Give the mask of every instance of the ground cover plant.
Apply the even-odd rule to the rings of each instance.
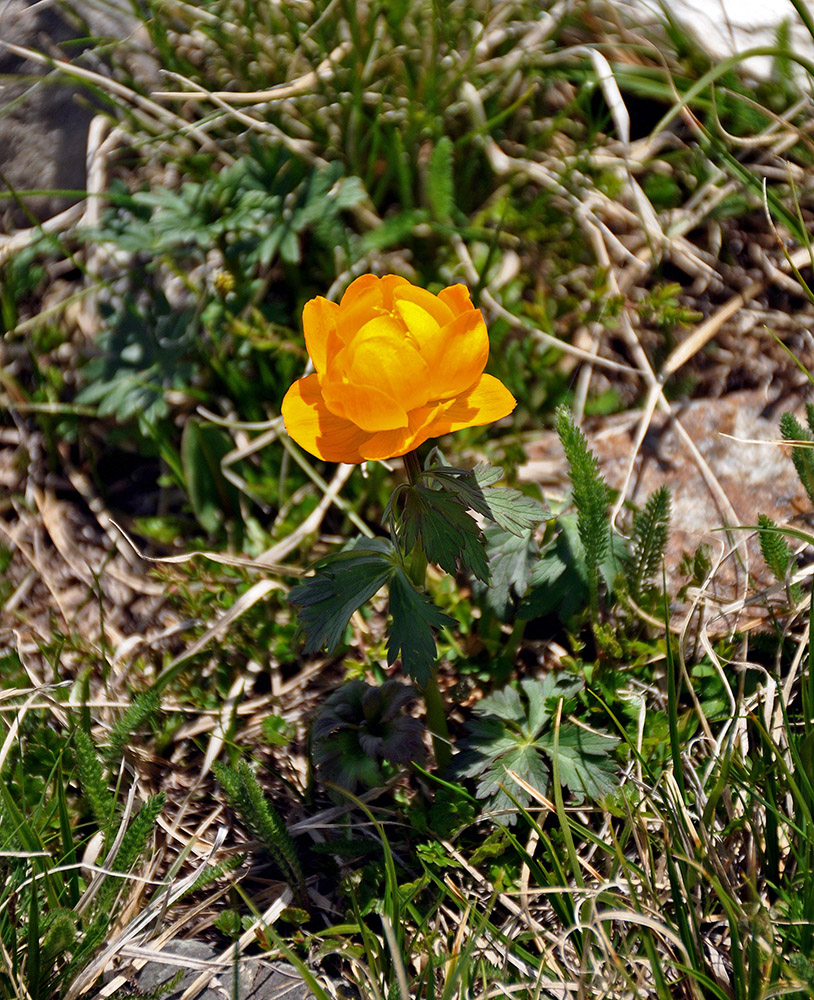
[[[0,997],[139,996],[138,970],[179,937],[206,942],[224,974],[257,955],[291,963],[315,996],[440,997],[805,997],[814,994],[812,614],[810,568],[814,411],[800,404],[811,380],[811,66],[779,29],[771,77],[754,80],[737,59],[717,63],[665,12],[648,26],[615,3],[337,2],[269,5],[169,1],[136,11],[161,75],[145,83],[116,54],[133,41],[96,40],[114,70],[82,75],[109,116],[93,198],[55,226],[32,227],[0,243],[0,477],[0,708]],[[716,475],[682,424],[685,402],[765,385],[784,392],[773,421],[801,484],[799,520],[780,522],[766,493],[740,521],[718,482],[725,559],[703,545],[677,556],[669,547],[678,500],[663,483],[634,505],[631,485],[655,414],[667,414],[683,443],[679,460]],[[631,413],[630,452],[613,484],[600,461],[605,414]],[[564,469],[555,481],[529,475],[525,456],[543,435]],[[744,589],[732,589],[727,572],[750,559]]]

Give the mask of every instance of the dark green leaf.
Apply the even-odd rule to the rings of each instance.
[[[204,530],[213,535],[220,528],[225,518],[236,517],[239,513],[239,493],[235,486],[225,478],[221,469],[221,461],[233,448],[233,442],[223,429],[211,423],[204,423],[190,418],[185,425],[181,442],[181,460],[186,486],[195,515]]]
[[[324,559],[317,565],[315,575],[292,589],[289,600],[300,607],[299,624],[306,638],[306,653],[313,653],[326,646],[330,651],[339,645],[352,614],[386,584],[394,568],[392,546],[384,539],[362,539],[355,547]]]
[[[461,568],[485,582],[489,582],[489,570],[484,547],[484,537],[479,527],[458,496],[417,483],[406,487],[400,493],[402,508],[397,520],[397,533],[402,550],[408,554],[418,545],[430,561],[434,562],[453,575]]]
[[[532,530],[528,530],[521,535],[517,535],[495,525],[489,525],[484,530],[491,582],[488,587],[479,585],[477,589],[484,595],[486,605],[501,619],[509,618],[515,602],[523,597],[527,589],[533,568],[536,564],[539,552]]]
[[[590,732],[574,725],[563,725],[560,730],[558,745],[558,769],[561,783],[580,799],[588,798],[597,801],[611,794],[618,788],[617,769],[614,761],[609,755],[619,742],[617,738]],[[539,744],[550,758],[554,757],[554,732],[547,732],[539,739]]]
[[[388,662],[392,664],[401,655],[404,673],[412,677],[420,684],[425,684],[431,675],[431,669],[436,657],[436,647],[433,628],[456,625],[455,620],[443,612],[425,595],[416,590],[402,569],[397,566],[390,581],[390,607],[391,621],[388,645]]]
[[[436,481],[445,490],[460,498],[464,507],[471,509],[493,521],[501,528],[516,535],[525,535],[530,529],[552,515],[537,501],[512,488],[494,486],[503,476],[503,468],[482,463],[471,470],[442,466],[431,466],[426,472],[427,479]]]

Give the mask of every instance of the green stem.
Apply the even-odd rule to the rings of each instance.
[[[443,698],[438,683],[437,666],[433,665],[431,675],[423,689],[428,727],[431,733],[436,762],[439,771],[444,771],[451,758],[451,748]],[[418,545],[409,557],[407,571],[412,583],[420,590],[426,590],[427,557],[422,548]],[[421,472],[421,466],[416,452],[409,452],[403,456],[405,469],[412,485],[416,483]]]

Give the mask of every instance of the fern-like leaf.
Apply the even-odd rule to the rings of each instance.
[[[108,788],[101,764],[95,747],[87,733],[82,728],[77,728],[74,734],[74,749],[81,787],[99,829],[103,831],[107,840],[110,834],[112,822],[115,812],[115,798]]]
[[[596,457],[590,452],[585,437],[574,422],[570,412],[566,406],[559,406],[556,415],[556,428],[569,464],[572,493],[578,516],[577,525],[579,536],[584,548],[591,609],[595,620],[598,612],[598,590],[599,566],[610,549],[610,525],[607,513],[609,501],[609,491],[600,470]]]
[[[132,740],[133,734],[143,727],[156,713],[160,705],[161,695],[159,689],[151,689],[136,696],[127,708],[112,727],[109,742],[109,748],[106,755],[109,759],[119,759],[125,746]]]
[[[778,582],[786,584],[789,573],[793,567],[794,555],[782,533],[774,521],[764,514],[760,514],[758,518],[759,536],[759,543],[763,557]],[[792,584],[789,589],[789,596],[793,603],[797,603],[802,599],[803,593],[799,584]]]
[[[670,513],[670,494],[667,486],[662,486],[649,497],[643,509],[635,514],[633,522],[631,553],[631,565],[628,579],[631,595],[634,600],[639,600],[644,589],[658,569],[662,561],[668,538]]]
[[[149,798],[141,807],[139,811],[130,823],[125,833],[115,860],[116,867],[119,871],[128,872],[145,851],[149,837],[153,830],[157,819],[163,809],[166,799],[165,793],[161,792]]]
[[[795,441],[812,442],[812,446],[792,446],[791,455],[793,463],[804,488],[810,500],[814,504],[814,429],[810,431],[804,429],[794,415],[789,412],[782,414],[779,425],[783,439],[787,441]],[[807,408],[807,417],[810,424],[814,424],[814,408]]]
[[[208,865],[203,868],[198,877],[188,891],[188,895],[194,893],[238,868],[244,863],[246,856],[244,853],[240,853],[224,859],[225,860],[214,865]]]
[[[241,760],[235,770],[219,763],[214,764],[215,773],[232,806],[239,814],[251,832],[269,852],[282,872],[287,875],[298,896],[299,903],[307,909],[307,896],[304,877],[293,841],[281,817],[266,798],[259,783],[246,762]]]

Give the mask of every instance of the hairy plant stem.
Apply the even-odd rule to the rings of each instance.
[[[431,676],[423,688],[428,726],[431,733],[436,762],[439,771],[443,771],[451,758],[451,750],[444,703],[438,683],[436,665],[433,665]],[[426,589],[427,558],[424,550],[417,546],[409,557],[407,569],[412,583],[422,591]],[[409,452],[403,456],[404,466],[411,484],[416,483],[421,472],[421,465],[416,452]]]

